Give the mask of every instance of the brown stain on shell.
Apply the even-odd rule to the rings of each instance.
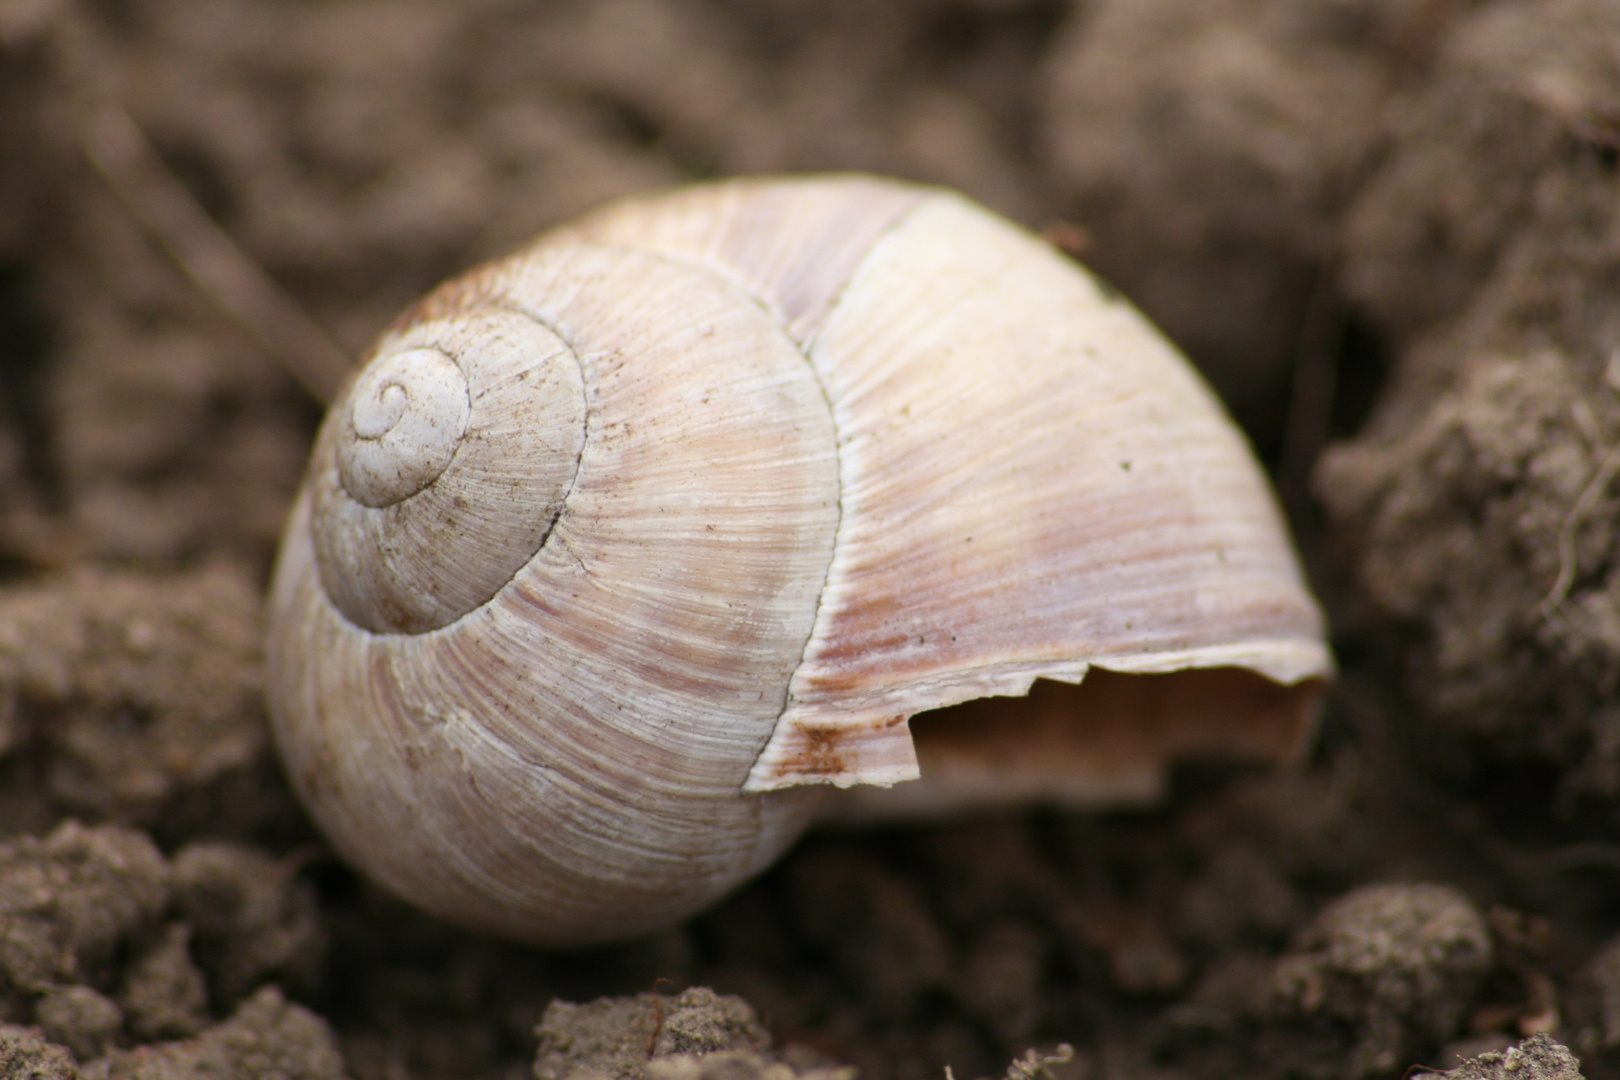
[[[848,756],[849,744],[904,725],[908,718],[902,714],[880,721],[870,721],[857,725],[808,725],[795,730],[795,745],[786,760],[786,770],[807,780],[843,776],[849,771]]]

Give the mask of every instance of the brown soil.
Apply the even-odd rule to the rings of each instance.
[[[0,3],[0,1072],[9,1077],[574,1078],[661,1080],[933,1078],[1286,1077],[1359,1080],[1475,1058],[1458,1077],[1578,1076],[1568,1052],[1532,1033],[1552,1031],[1596,1078],[1620,1074],[1620,534],[1613,527],[1620,438],[1620,7],[1606,0],[577,0],[531,6],[503,0],[12,0]],[[1105,273],[1185,346],[1224,394],[1274,470],[1333,625],[1343,671],[1311,760],[1288,774],[1188,766],[1152,812],[1000,816],[929,828],[819,834],[719,909],[651,940],[569,956],[531,951],[444,927],[378,892],[329,856],[281,780],[264,730],[257,600],[319,411],[288,369],[359,351],[398,309],[439,279],[614,195],[732,172],[859,169],[949,184],[1046,234]],[[222,251],[251,281],[193,273]]]

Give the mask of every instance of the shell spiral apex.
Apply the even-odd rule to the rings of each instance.
[[[312,476],[313,536],[322,582],[333,603],[353,624],[377,632],[418,632],[443,627],[487,602],[539,548],[560,511],[575,473],[584,436],[584,391],[577,362],[553,332],[522,314],[491,309],[466,312],[458,319],[426,320],[384,344],[333,412],[315,460],[330,459],[335,467]]]
[[[336,848],[384,884],[445,918],[545,945],[577,945],[645,933],[697,911],[769,864],[819,814],[912,815],[1032,797],[1070,804],[1151,796],[1167,758],[1186,752],[1286,758],[1303,743],[1331,658],[1275,503],[1245,443],[1196,375],[1137,313],[1043,243],[951,193],[864,176],[728,181],[613,205],[442,287],[408,310],[327,415],[281,549],[272,590],[268,647],[272,723],[293,784]]]
[[[422,490],[444,473],[465,433],[470,409],[467,378],[453,360],[434,349],[411,349],[382,358],[367,370],[349,396],[349,427],[339,429],[336,461],[343,489],[357,502],[372,509],[390,506]]]

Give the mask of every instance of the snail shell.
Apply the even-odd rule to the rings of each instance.
[[[449,920],[538,943],[574,946],[647,932],[695,912],[769,864],[812,819],[826,785],[897,785],[939,760],[942,780],[894,788],[899,813],[1032,793],[1076,802],[1110,765],[1085,749],[1101,735],[1137,787],[1176,749],[1217,748],[1282,758],[1299,745],[1331,659],[1273,499],[1243,440],[1187,364],[1133,309],[1040,241],[949,192],[862,177],[731,181],[615,205],[439,288],[403,315],[328,415],[279,557],[269,612],[270,703],[277,739],[296,789],[340,852],[392,889]],[[1027,694],[1036,678],[1076,684],[1100,668],[1077,701],[1037,693],[1031,722],[981,702],[967,727],[988,731],[981,757],[944,712],[936,752],[913,740],[908,717],[973,699]]]

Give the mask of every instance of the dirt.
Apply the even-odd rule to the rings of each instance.
[[[1450,1068],[1456,1078],[1620,1076],[1620,537],[1613,527],[1620,454],[1620,10],[1609,0],[614,0],[437,4],[420,0],[8,0],[0,3],[0,1075],[48,1078],[817,1080],[1209,1078],[1369,1079]],[[1156,809],[1079,815],[1042,809],[921,828],[821,832],[717,909],[653,939],[571,955],[532,951],[442,926],[376,890],[331,856],[286,789],[264,728],[258,597],[320,410],[294,374],[361,350],[400,308],[442,278],[612,196],[736,172],[860,169],[956,186],[1089,262],[1165,327],[1224,394],[1273,471],[1333,629],[1342,671],[1309,760],[1272,774],[1189,763]]]
[[[1620,317],[1611,289],[1620,270],[1620,215],[1616,214],[1614,103],[1620,100],[1620,13],[1608,4],[1567,1],[1540,8],[1502,5],[1484,10],[1447,41],[1428,89],[1391,109],[1396,153],[1371,175],[1346,218],[1345,288],[1407,354],[1366,432],[1325,459],[1316,481],[1333,515],[1356,532],[1352,557],[1368,599],[1412,629],[1406,689],[1433,724],[1429,767],[1483,778],[1491,763],[1536,759],[1554,772],[1552,795],[1574,812],[1609,816],[1620,773],[1612,700],[1620,679],[1613,603],[1616,557],[1609,488],[1620,430],[1620,370],[1614,349]]]
[[[1456,1080],[1499,1080],[1507,1075],[1563,1080],[1580,1076],[1579,1064],[1568,1050],[1544,1034],[1538,1034],[1525,1041],[1522,1045],[1502,1051],[1489,1051],[1463,1063],[1449,1073]]]

